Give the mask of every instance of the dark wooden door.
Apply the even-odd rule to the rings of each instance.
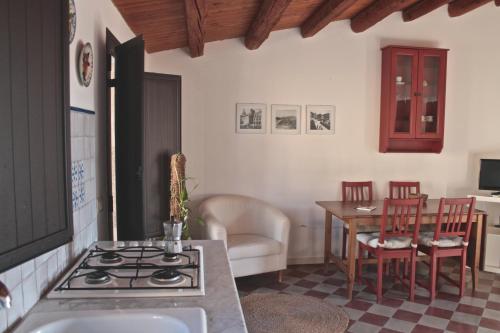
[[[181,150],[181,77],[173,75],[146,73],[144,77],[144,203],[144,212],[145,216],[144,225],[145,237],[152,237],[162,235],[162,222],[169,218],[170,180],[170,157]]]
[[[70,171],[70,140],[68,78],[68,0],[33,1],[25,0],[0,0],[0,213],[0,272],[68,242],[72,236],[72,223]]]
[[[117,228],[118,240],[127,240],[142,239],[144,235],[143,225],[144,221],[143,206],[143,99],[144,61],[144,42],[141,35],[115,48],[116,58],[115,130],[116,182]]]

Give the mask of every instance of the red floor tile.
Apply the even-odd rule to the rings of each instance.
[[[500,288],[496,287],[492,287],[491,289],[491,293],[498,294],[500,294]]]
[[[370,313],[366,313],[360,317],[359,320],[360,321],[372,324],[378,326],[384,326],[384,325],[389,319],[389,317],[379,315]]]
[[[417,323],[423,315],[416,313],[399,309],[401,310],[398,310],[394,313],[393,318],[406,321]]]
[[[468,324],[456,322],[454,321],[450,321],[446,329],[453,332],[460,333],[476,333],[477,331],[477,327]]]
[[[481,327],[483,327],[498,331],[500,331],[500,321],[488,318],[482,318],[479,325]]]
[[[348,303],[344,306],[348,307],[363,311],[367,311],[373,304],[371,303],[359,300],[353,299]]]
[[[478,307],[465,304],[459,304],[456,310],[456,311],[466,313],[475,315],[480,316],[483,314],[483,308]]]
[[[453,311],[448,310],[439,308],[437,307],[433,307],[431,306],[426,310],[425,314],[428,315],[441,318],[444,319],[448,319],[448,320],[452,317],[453,313]]]
[[[412,333],[440,333],[444,332],[444,330],[417,324],[411,332]]]
[[[488,301],[486,305],[486,308],[495,310],[500,311],[500,304],[499,302],[489,301]]]
[[[399,308],[403,303],[404,301],[399,299],[387,298],[383,298],[383,301],[382,299],[381,304],[387,306],[395,308]]]

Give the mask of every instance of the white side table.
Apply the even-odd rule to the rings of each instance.
[[[500,225],[499,221],[500,213],[500,197],[496,197],[484,195],[477,195],[469,195],[469,197],[475,197],[477,201],[477,208],[486,211],[488,214],[488,224],[486,227],[485,247],[484,270],[489,272],[500,273]]]

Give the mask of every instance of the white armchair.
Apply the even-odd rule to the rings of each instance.
[[[280,282],[282,277],[282,270],[286,269],[290,223],[288,217],[276,208],[262,201],[253,198],[237,195],[217,195],[206,200],[201,204],[199,209],[206,226],[206,239],[224,240],[234,277],[238,277],[277,271]]]

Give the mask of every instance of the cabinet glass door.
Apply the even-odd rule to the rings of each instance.
[[[391,117],[391,137],[404,138],[414,137],[414,127],[415,98],[414,94],[417,78],[418,53],[406,50],[400,52],[396,51],[393,59],[394,63],[394,70],[392,74],[393,94],[393,109]]]
[[[442,114],[441,110],[442,106],[442,74],[443,67],[441,54],[430,51],[422,51],[421,63],[419,68],[420,76],[418,91],[419,99],[418,103],[417,124],[417,137],[425,137],[432,138],[440,135],[440,125]]]

